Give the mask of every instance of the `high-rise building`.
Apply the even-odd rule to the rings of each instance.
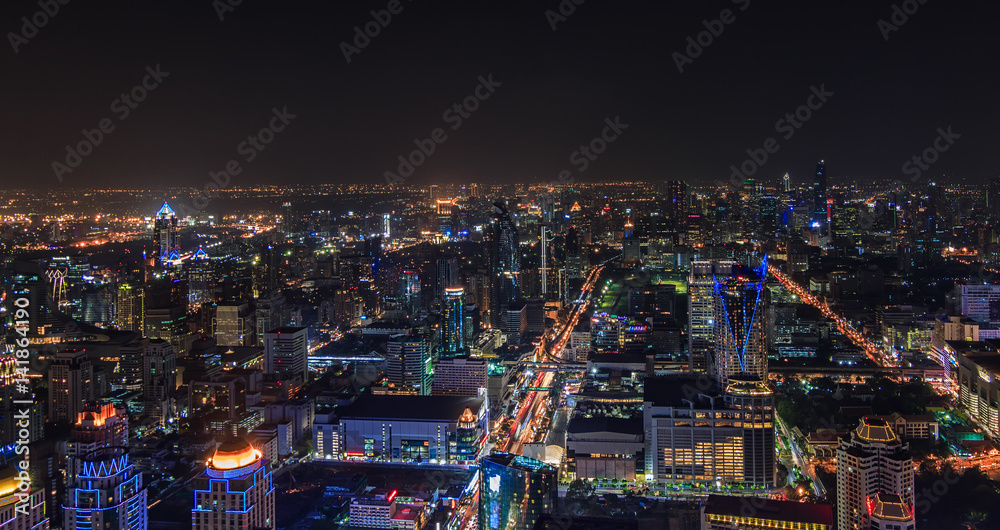
[[[827,217],[827,177],[824,159],[817,163],[813,181],[811,188],[812,196],[812,227],[820,229],[822,234],[825,234],[828,227],[825,226]]]
[[[843,530],[895,529],[900,530],[913,530],[914,488],[914,468],[908,445],[903,442],[884,419],[865,417],[854,430],[841,439],[837,453],[837,513],[838,529]],[[884,525],[888,521],[896,526]]]
[[[177,355],[173,345],[163,339],[150,339],[145,348],[143,359],[143,396],[146,401],[146,412],[148,417],[156,418],[161,426],[169,422],[174,418],[171,394],[177,389]]]
[[[84,403],[95,398],[93,387],[94,379],[93,367],[85,350],[80,349],[57,353],[48,371],[48,407],[49,421],[53,423],[75,421],[82,410]]]
[[[505,453],[495,453],[481,460],[479,487],[479,528],[485,530],[528,530],[533,528],[542,514],[551,513],[556,509],[558,500],[558,470],[548,464],[521,456]]]
[[[233,439],[220,444],[203,473],[197,478],[192,515],[192,530],[245,529],[274,529],[276,524],[275,508],[275,496],[272,474],[268,469],[268,461],[264,459],[261,451],[254,448],[245,440]]]
[[[215,317],[213,321],[213,327],[216,340],[219,346],[253,346],[255,342],[255,327],[253,321],[253,314],[247,303],[227,303],[218,305],[215,309]]]
[[[141,282],[123,282],[118,285],[116,294],[115,313],[115,326],[119,329],[142,333],[145,319],[145,290]]]
[[[480,397],[485,394],[488,383],[488,364],[485,359],[469,358],[453,358],[440,360],[435,368],[435,372],[433,378],[432,395],[450,395],[472,397]]]
[[[178,238],[178,220],[174,211],[165,201],[154,217],[153,238],[155,259],[158,266],[166,267],[168,262],[180,259],[180,248]]]
[[[504,311],[521,296],[521,251],[517,229],[510,214],[504,205],[498,202],[494,204],[492,222],[487,239],[489,263],[489,282],[490,310],[493,327],[504,329],[507,316]]]
[[[767,381],[767,340],[765,320],[769,294],[765,287],[766,273],[766,256],[757,270],[741,267],[729,276],[714,276],[714,351],[711,358],[711,367],[720,388],[727,388],[732,377],[751,375],[762,381]]]
[[[442,343],[441,358],[454,358],[465,352],[464,287],[449,287],[444,289],[443,312],[443,318],[441,331]]]
[[[707,371],[710,355],[714,348],[715,334],[715,282],[717,277],[731,277],[737,265],[734,261],[722,260],[699,260],[691,263],[687,286],[689,301],[688,353],[691,371]]]
[[[386,377],[389,384],[399,391],[412,391],[416,394],[423,395],[429,395],[431,390],[430,359],[425,337],[418,335],[397,335],[390,338],[387,344],[387,366]]]
[[[127,410],[111,404],[101,404],[97,402],[89,402],[82,405],[82,410],[77,414],[68,439],[60,451],[68,460],[67,468],[71,475],[79,471],[79,466],[71,463],[74,459],[78,460],[99,449],[114,447],[128,447],[129,426]]]
[[[20,483],[17,470],[14,466],[0,466],[0,530],[49,530],[49,520],[45,512],[45,489],[32,487],[22,492],[19,487]]]
[[[147,526],[147,492],[142,483],[142,473],[131,464],[127,447],[104,447],[82,456],[79,471],[68,481],[66,501],[63,505],[64,529],[69,530],[84,530],[112,528],[119,530],[145,530]]]
[[[669,216],[676,220],[682,220],[686,218],[688,213],[687,202],[688,193],[686,183],[682,181],[668,181],[666,187],[666,199],[668,203],[667,209]]]
[[[308,329],[304,327],[282,327],[271,330],[265,334],[265,373],[289,376],[301,376],[303,383],[308,382],[309,377],[308,366]]]

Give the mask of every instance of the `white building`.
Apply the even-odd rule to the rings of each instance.
[[[990,303],[1000,303],[1000,285],[979,285],[955,284],[951,298],[956,310],[962,315],[981,322],[990,322]]]
[[[465,358],[454,358],[452,359],[443,359],[437,364],[433,378],[431,395],[447,395],[473,397],[479,397],[485,394],[488,383],[488,365],[485,359]]]
[[[893,526],[872,526],[880,522],[873,519],[872,507],[879,495],[885,503],[901,505],[903,510],[886,507],[886,513],[898,515],[902,513],[908,514],[908,521],[896,520],[894,530],[913,530],[914,486],[914,470],[907,444],[903,443],[884,419],[867,417],[862,419],[858,427],[841,440],[837,453],[837,518],[839,530],[889,529]]]
[[[308,329],[303,327],[280,327],[267,332],[264,339],[265,353],[265,373],[292,376],[301,376],[303,383],[308,382],[309,378],[308,365]]]

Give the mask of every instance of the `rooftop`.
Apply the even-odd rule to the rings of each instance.
[[[340,409],[337,414],[341,418],[365,418],[388,419],[426,420],[457,421],[467,408],[477,412],[483,407],[484,399],[480,398],[456,396],[408,396],[363,394],[355,402]]]
[[[710,495],[706,502],[704,512],[706,514],[745,517],[751,516],[760,519],[825,525],[833,527],[834,523],[832,506],[828,504],[807,503],[792,501],[773,500],[760,498],[756,499],[751,507],[753,514],[748,514],[747,504],[745,498],[734,496]]]

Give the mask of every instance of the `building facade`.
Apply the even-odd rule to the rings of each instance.
[[[242,439],[233,439],[220,444],[203,473],[197,478],[192,515],[192,530],[247,529],[274,529],[276,524],[275,511],[275,495],[271,472],[261,452]]]
[[[839,530],[868,530],[872,528],[883,528],[872,518],[878,495],[882,495],[881,501],[901,505],[904,512],[908,514],[910,523],[897,526],[895,530],[912,530],[914,499],[914,468],[907,444],[903,443],[885,420],[879,418],[865,417],[854,430],[841,439],[837,454],[837,517]],[[887,508],[885,513],[898,513],[898,510]],[[898,496],[890,500],[886,495]]]
[[[303,383],[308,382],[308,329],[304,327],[280,327],[266,333],[264,338],[265,356],[265,373],[283,376],[301,376]]]
[[[533,528],[543,513],[551,513],[557,508],[558,496],[558,469],[539,461],[506,453],[496,453],[482,459],[480,466],[479,495],[479,528],[486,530],[528,530]]]
[[[63,521],[65,530],[87,530],[109,528],[121,530],[144,530],[148,527],[147,504],[147,493],[142,483],[142,474],[129,460],[128,449],[124,447],[103,447],[82,457],[78,473],[71,477],[67,487],[66,499],[63,505]]]

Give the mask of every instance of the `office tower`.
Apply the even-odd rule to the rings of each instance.
[[[706,260],[692,262],[687,283],[687,289],[689,298],[688,349],[690,371],[707,371],[710,354],[714,349],[715,333],[715,301],[714,290],[716,277],[727,277],[732,275],[737,263],[732,261],[724,260],[717,261]]]
[[[487,242],[488,250],[490,310],[493,327],[504,328],[507,317],[505,310],[521,296],[520,276],[521,272],[521,258],[518,232],[509,213],[504,205],[498,202],[494,206],[492,223],[489,229]]]
[[[430,357],[425,338],[419,335],[397,335],[390,338],[387,344],[387,367],[386,378],[389,384],[399,391],[410,392],[421,395],[429,395],[431,390]]]
[[[146,411],[147,417],[156,418],[161,426],[171,422],[174,416],[171,395],[177,387],[176,377],[177,354],[172,344],[162,339],[150,339],[144,350],[143,361],[143,397],[146,401]]]
[[[227,303],[218,305],[215,309],[215,317],[213,321],[213,327],[216,340],[219,346],[251,346],[255,344],[255,327],[253,323],[253,315],[247,303]]]
[[[93,392],[93,367],[85,351],[81,349],[57,353],[49,369],[48,376],[49,393],[48,398],[48,420],[52,423],[74,421],[82,410],[85,402],[95,399]]]
[[[19,488],[20,482],[17,469],[13,465],[0,466],[0,530],[49,530],[49,519],[45,513],[45,489],[32,487],[22,493]]]
[[[179,356],[186,356],[185,346],[191,336],[188,324],[187,305],[171,305],[164,307],[147,309],[145,316],[145,330],[144,337],[152,339],[163,339],[172,344]]]
[[[275,495],[271,472],[261,452],[242,439],[231,439],[220,444],[203,473],[197,478],[192,515],[192,530],[216,530],[221,528],[252,529],[275,528]]]
[[[391,239],[391,214],[385,213],[382,217],[382,237],[387,241]]]
[[[65,443],[63,454],[68,458],[80,458],[101,448],[118,447],[128,447],[129,423],[127,411],[124,407],[92,401],[81,405],[81,411],[77,414],[68,439]],[[76,468],[73,466],[68,466],[71,471]]]
[[[292,203],[288,201],[282,203],[282,231],[286,234],[291,234],[295,227],[295,222],[293,218]]]
[[[142,282],[123,282],[118,285],[115,309],[115,326],[120,330],[134,331],[142,334],[145,318],[145,290]]]
[[[124,389],[132,391],[139,390],[144,378],[143,373],[143,360],[145,348],[145,340],[134,339],[120,347],[118,355],[119,360],[115,375],[115,381],[113,387],[116,389]]]
[[[782,180],[783,184],[783,191],[787,193],[792,191],[792,187],[789,173],[786,172],[784,175]]]
[[[180,259],[180,248],[178,238],[178,220],[175,213],[165,201],[154,217],[153,237],[154,255],[157,266],[163,268],[168,266],[168,262]]]
[[[303,383],[308,382],[309,378],[308,365],[308,329],[304,327],[280,327],[265,333],[265,373],[292,377],[297,376],[301,377]]]
[[[481,460],[480,468],[479,495],[479,528],[486,530],[528,530],[533,528],[543,513],[551,513],[555,510],[558,497],[557,469],[543,462],[507,453],[494,453]]]
[[[447,288],[458,286],[461,282],[457,258],[452,257],[438,259],[436,263],[436,277],[435,296],[442,296]]]
[[[465,347],[464,289],[459,287],[449,287],[444,290],[443,313],[443,318],[441,326],[442,346],[440,357],[445,358],[454,358],[464,353]]]
[[[715,276],[714,297],[714,350],[711,360],[711,367],[720,388],[726,388],[734,376],[752,376],[761,381],[767,381],[767,339],[765,322],[768,302],[768,292],[765,287],[766,273],[766,256],[757,270],[741,267],[728,276]]]
[[[824,234],[823,226],[826,221],[827,213],[826,209],[827,205],[827,178],[825,164],[825,160],[821,160],[816,166],[813,182],[811,187],[812,197],[812,227],[821,229]]]
[[[488,364],[485,359],[469,358],[442,359],[435,368],[431,395],[447,395],[471,397],[481,397],[485,392],[488,386]]]
[[[675,219],[684,219],[688,215],[687,201],[688,192],[686,183],[682,181],[668,181],[666,188],[666,199],[668,203],[667,210],[668,215]]]
[[[908,521],[895,521],[896,529],[912,529],[914,501],[914,468],[907,444],[903,443],[885,419],[864,417],[854,430],[840,440],[837,455],[837,517],[839,530],[862,530],[890,528],[881,524],[894,515],[903,515]],[[880,512],[874,511],[881,504]]]
[[[66,530],[93,530],[111,528],[118,530],[145,530],[147,526],[147,492],[142,483],[142,473],[131,464],[127,447],[104,447],[83,455],[78,473],[68,479],[66,500],[63,506],[63,521]]]

